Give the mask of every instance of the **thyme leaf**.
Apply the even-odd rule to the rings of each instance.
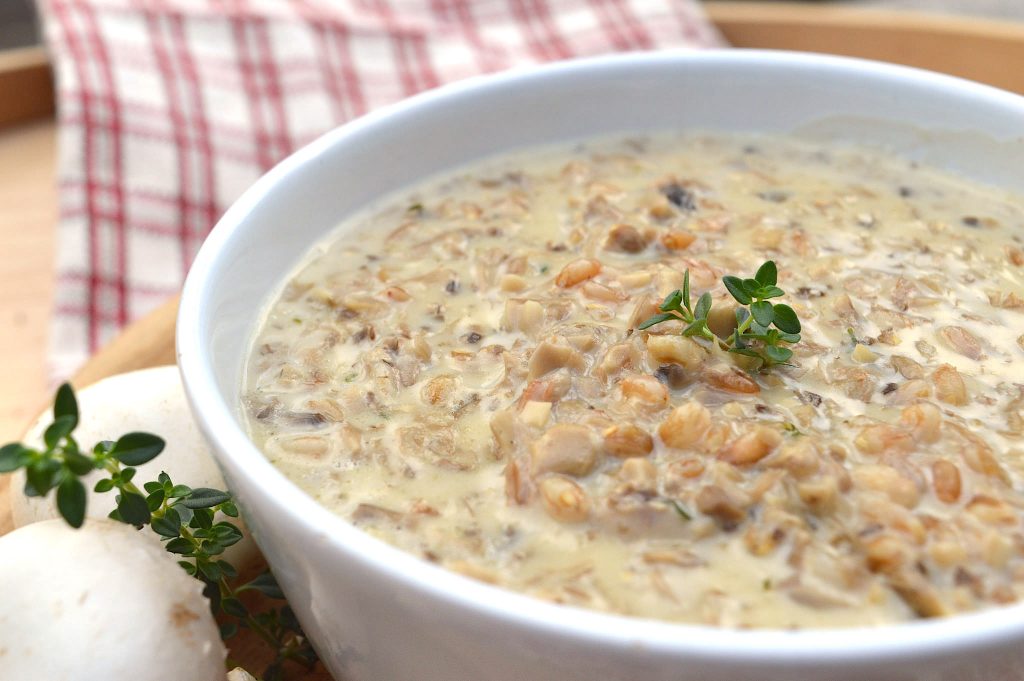
[[[800,342],[801,324],[795,310],[787,304],[772,304],[769,300],[785,296],[785,291],[778,286],[778,270],[775,262],[768,260],[760,266],[753,278],[746,279],[731,275],[724,276],[722,280],[727,291],[741,305],[735,310],[736,326],[728,337],[720,338],[711,331],[707,321],[713,302],[710,292],[703,293],[692,307],[689,271],[685,270],[682,289],[671,292],[658,308],[659,312],[637,326],[637,330],[644,330],[670,320],[680,320],[686,324],[681,334],[688,337],[702,338],[715,344],[729,352],[758,359],[762,370],[781,365],[789,365],[794,353],[788,346]]]
[[[293,662],[312,670],[319,658],[288,605],[252,612],[237,596],[246,591],[258,591],[271,599],[285,598],[269,570],[247,583],[239,582],[237,569],[221,557],[224,551],[244,537],[236,523],[218,519],[217,513],[232,519],[239,513],[230,492],[177,484],[164,472],[139,487],[134,481],[137,466],[154,459],[165,449],[164,439],[150,433],[130,432],[113,441],[103,441],[83,452],[71,435],[79,422],[78,404],[70,384],[62,384],[54,399],[53,422],[45,429],[43,448],[34,448],[20,442],[0,446],[0,474],[26,469],[25,495],[42,497],[56,489],[57,510],[67,523],[77,529],[85,522],[88,496],[81,478],[97,470],[105,475],[92,487],[96,493],[116,492],[116,507],[108,517],[141,528],[147,525],[165,544],[166,550],[181,557],[179,564],[189,575],[205,582],[213,611],[234,619],[221,625],[221,637],[228,638],[242,628],[249,628],[275,652],[265,678],[279,678],[284,662]]]

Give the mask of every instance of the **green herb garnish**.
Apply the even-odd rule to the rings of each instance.
[[[680,320],[687,324],[681,333],[688,337],[703,338],[730,352],[760,359],[762,370],[778,365],[791,366],[792,350],[785,345],[800,342],[801,324],[794,310],[786,304],[772,304],[769,300],[786,294],[777,284],[777,267],[773,261],[766,261],[751,280],[732,276],[723,276],[723,283],[734,299],[742,306],[736,309],[736,327],[728,338],[718,338],[708,326],[708,315],[712,306],[711,292],[704,292],[692,306],[688,269],[684,274],[683,289],[671,292],[659,307],[659,313],[649,318],[637,327],[640,331],[670,320]]]
[[[692,520],[692,515],[678,502],[674,500],[670,500],[670,503],[673,507],[676,512],[684,521],[688,521]]]
[[[271,598],[284,600],[284,596],[269,570],[248,582],[239,583],[237,570],[220,556],[226,548],[242,540],[241,530],[229,520],[214,521],[218,512],[230,518],[238,517],[238,510],[229,492],[175,484],[165,472],[139,487],[135,481],[138,466],[154,459],[166,447],[163,438],[147,433],[131,432],[114,441],[102,441],[89,450],[82,451],[72,435],[79,422],[78,404],[70,384],[62,384],[55,395],[52,424],[44,430],[44,448],[36,449],[17,442],[0,447],[0,474],[26,469],[25,495],[42,498],[55,489],[58,512],[74,529],[83,526],[88,498],[81,478],[95,470],[107,474],[94,485],[99,494],[116,490],[116,507],[108,517],[140,528],[146,525],[164,541],[166,550],[181,557],[178,564],[189,574],[204,582],[215,614],[219,611],[233,619],[221,626],[221,636],[227,640],[242,627],[251,629],[275,651],[275,657],[263,675],[264,681],[282,679],[282,664],[288,659],[310,670],[319,659],[288,605],[261,612],[251,612],[238,597],[246,591],[258,591]]]

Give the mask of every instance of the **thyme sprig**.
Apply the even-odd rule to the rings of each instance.
[[[190,575],[204,581],[214,614],[221,613],[229,619],[220,628],[222,638],[229,639],[242,627],[254,631],[276,654],[263,676],[264,681],[281,680],[284,661],[291,660],[310,670],[319,659],[288,605],[253,613],[239,598],[244,592],[257,591],[272,599],[285,600],[273,575],[267,570],[248,582],[239,583],[237,568],[221,557],[225,550],[243,538],[240,528],[229,520],[217,520],[217,512],[229,518],[238,518],[238,510],[229,492],[208,488],[195,488],[175,483],[165,471],[154,481],[145,482],[140,489],[135,482],[137,467],[152,460],[166,448],[163,438],[144,432],[127,433],[115,441],[100,441],[90,450],[83,451],[72,435],[79,422],[78,404],[70,384],[62,384],[55,395],[52,423],[44,431],[42,448],[34,448],[21,443],[11,443],[0,448],[0,474],[25,469],[24,493],[31,497],[44,497],[55,488],[58,512],[74,529],[83,526],[87,507],[86,490],[81,478],[96,470],[107,474],[94,484],[94,492],[103,493],[116,490],[116,507],[108,517],[141,528],[147,525],[160,537],[168,551],[181,557],[178,564]]]
[[[730,294],[741,306],[735,309],[736,325],[729,336],[720,339],[707,324],[713,302],[710,292],[704,292],[693,305],[691,299],[689,269],[684,272],[683,287],[670,293],[658,308],[659,312],[636,327],[643,330],[667,321],[680,320],[686,324],[681,334],[685,336],[705,339],[729,352],[755,358],[761,362],[760,368],[765,370],[778,365],[789,365],[794,352],[786,345],[800,342],[801,325],[796,313],[788,304],[771,304],[770,299],[784,296],[785,292],[777,286],[778,274],[776,263],[766,260],[751,279],[743,279],[732,275],[723,277],[723,283]]]

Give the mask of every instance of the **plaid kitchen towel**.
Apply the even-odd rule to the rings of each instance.
[[[227,206],[249,185],[284,156],[330,128],[380,106],[449,81],[513,66],[617,51],[716,46],[722,43],[694,0],[39,0],[58,81],[60,216],[57,261],[57,284],[51,355],[53,374],[64,377],[126,325],[177,292],[200,243]]]

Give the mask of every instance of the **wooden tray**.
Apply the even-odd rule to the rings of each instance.
[[[1024,94],[1024,68],[1015,65],[1024,64],[1024,23],[995,21],[961,16],[856,8],[841,5],[782,2],[739,2],[719,1],[706,3],[708,14],[731,44],[738,47],[797,50],[873,59],[933,70],[974,80]]]
[[[1024,93],[1024,70],[1006,66],[1024,63],[1024,25],[955,17],[932,16],[892,11],[864,10],[793,3],[737,2],[707,2],[706,7],[711,17],[728,40],[737,47],[792,49],[871,58],[941,71]],[[75,375],[73,382],[79,389],[112,374],[174,362],[174,323],[178,300],[172,300],[133,326],[93,358]],[[0,106],[0,124],[24,118],[28,112],[52,112],[48,72],[41,68],[38,52],[29,59],[20,56],[15,75],[6,77],[0,60],[0,102],[4,102],[5,83],[16,83],[19,96],[31,91],[34,101],[6,111]],[[242,636],[232,641],[231,659],[255,671],[262,670],[262,644]],[[0,536],[12,528],[9,506],[7,476],[0,476]],[[305,681],[324,681],[331,677],[320,671],[304,676]],[[0,205],[0,226],[7,216]],[[40,78],[45,79],[46,87],[38,87]]]

